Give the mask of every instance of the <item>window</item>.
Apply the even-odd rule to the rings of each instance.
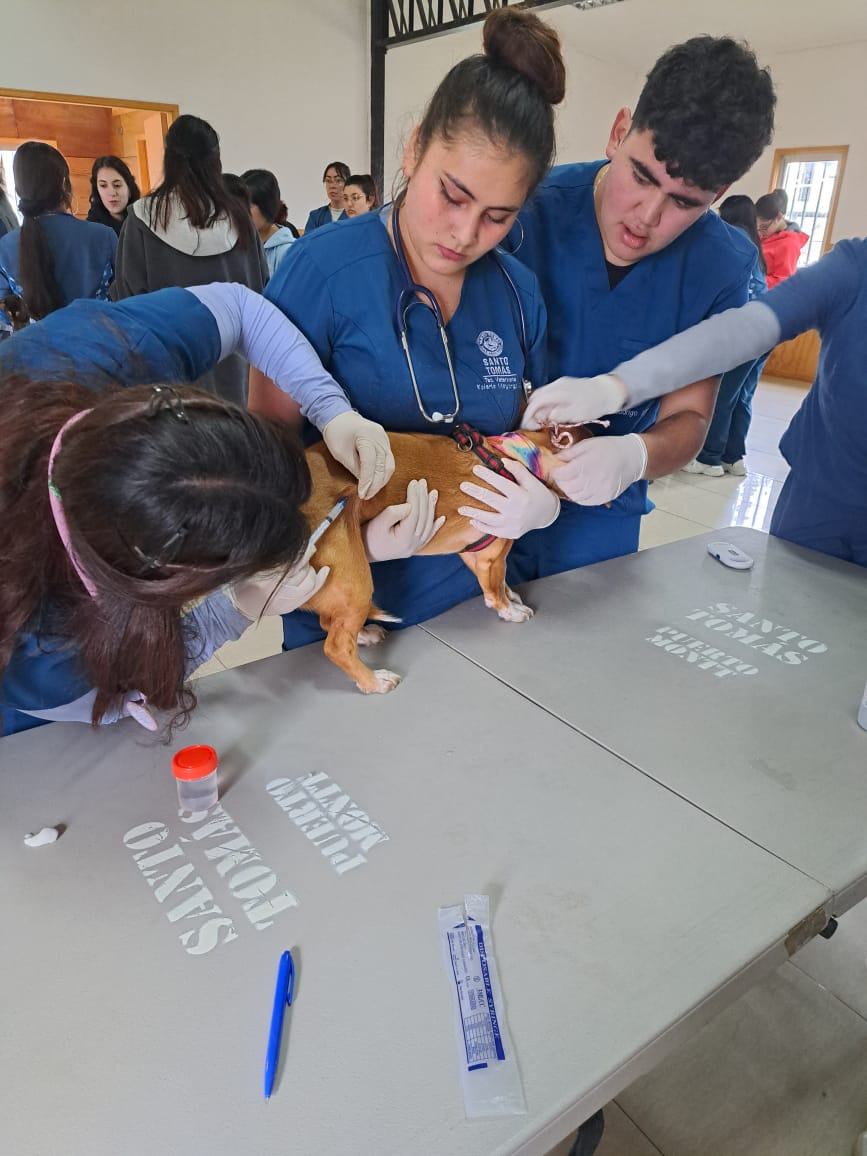
[[[3,179],[8,197],[13,209],[20,220],[22,216],[18,212],[16,191],[15,191],[12,165],[15,149],[9,150],[0,148],[0,175]]]
[[[824,148],[809,148],[797,150],[776,150],[770,188],[782,188],[788,195],[787,219],[811,238],[801,251],[798,265],[802,267],[814,263],[831,247],[833,223],[848,150],[848,146]]]

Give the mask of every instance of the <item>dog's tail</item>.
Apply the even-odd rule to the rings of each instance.
[[[388,614],[378,608],[375,604],[371,604],[369,611],[367,615],[367,619],[379,622],[394,623],[402,623],[402,618]]]

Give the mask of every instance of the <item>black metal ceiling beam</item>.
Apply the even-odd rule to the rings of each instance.
[[[389,49],[439,36],[483,21],[492,10],[509,6],[509,0],[370,0],[370,53],[371,57],[370,94],[371,171],[381,193],[383,193],[385,88],[385,56]],[[523,0],[522,7],[543,10],[571,5],[579,9],[607,6],[624,0],[564,0]]]
[[[386,49],[421,40],[428,39],[483,21],[492,10],[509,6],[509,0],[373,0],[372,8],[380,6],[387,10],[387,25],[384,44]],[[553,8],[565,6],[575,0],[523,0],[523,7],[541,9]]]

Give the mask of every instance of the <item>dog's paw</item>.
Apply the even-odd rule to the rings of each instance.
[[[368,685],[362,685],[361,681],[356,684],[360,690],[367,694],[385,694],[395,689],[401,680],[399,675],[387,669],[378,669],[371,672],[372,678]]]
[[[534,615],[533,609],[522,602],[520,598],[511,590],[507,590],[509,597],[509,604],[504,608],[497,611],[498,615],[502,620],[512,622],[524,622],[530,620]]]
[[[523,607],[528,609],[522,601],[521,597],[513,590],[507,586],[505,588],[506,595],[510,603]],[[531,609],[530,613],[532,617],[533,612]]]
[[[382,626],[374,624],[368,624],[359,631],[357,635],[357,646],[373,646],[381,642],[388,632]]]

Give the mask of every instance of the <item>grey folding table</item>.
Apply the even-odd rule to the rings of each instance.
[[[662,784],[830,888],[838,914],[867,895],[867,734],[855,721],[867,677],[867,576],[864,569],[746,528],[727,528],[539,581],[526,594],[537,613],[528,625],[492,627],[478,601],[464,604],[425,625],[427,630],[487,671]],[[727,569],[707,553],[707,542],[727,539],[755,559],[752,570]],[[521,630],[519,646],[511,630]]]
[[[404,672],[406,681],[390,696],[365,698],[314,647],[201,680],[193,723],[166,748],[128,721],[100,731],[61,723],[0,740],[0,874],[4,991],[0,1053],[2,1151],[18,1156],[148,1156],[166,1153],[420,1156],[539,1156],[784,958],[803,928],[824,921],[830,890],[584,736],[419,628],[391,637],[378,660]],[[436,935],[436,910],[473,891],[491,895],[496,953],[528,1108],[527,1115],[469,1122],[464,1116],[447,983]],[[205,817],[178,814],[170,752],[191,742],[210,742],[221,754],[222,802]],[[299,971],[274,1096],[263,1102],[264,1058],[278,959],[289,946]],[[573,631],[572,614],[550,610],[525,629],[502,626],[474,608],[491,633],[529,641],[547,628]],[[21,837],[47,824],[64,828],[55,845],[29,849]],[[600,622],[613,606],[610,592],[600,597]]]

